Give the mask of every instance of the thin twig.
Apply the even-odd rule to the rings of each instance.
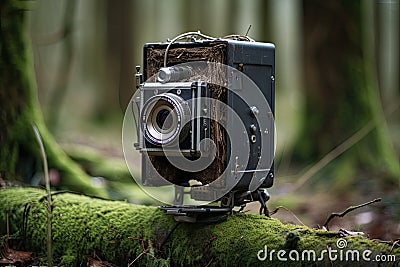
[[[322,169],[331,162],[339,156],[351,148],[369,134],[380,122],[376,122],[376,121],[372,119],[360,129],[338,146],[332,150],[314,165],[308,169],[305,173],[301,175],[290,192],[295,192],[300,188],[311,178]],[[400,103],[389,108],[387,112],[387,116],[391,115],[395,111],[400,107]]]
[[[300,188],[312,177],[327,165],[339,156],[355,145],[376,127],[376,125],[372,119],[362,128],[342,143],[327,154],[320,160],[314,165],[310,168],[298,179],[293,188],[292,191],[296,191]]]
[[[180,222],[177,222],[167,234],[163,239],[160,245],[159,250],[160,248],[160,251],[163,246],[167,241],[171,235],[176,229],[180,224]]]
[[[211,258],[211,259],[207,264],[205,267],[207,267],[211,266],[212,262],[213,262],[213,258]]]
[[[389,253],[393,253],[392,252],[396,245],[399,246],[400,246],[399,242],[400,244],[400,240],[395,240],[397,241],[394,241]]]
[[[141,224],[140,226],[139,232],[139,236],[138,238],[134,237],[128,237],[128,238],[139,242],[140,247],[141,245],[142,251],[133,261],[131,261],[128,265],[128,267],[132,266],[137,261],[144,255],[147,254],[147,255],[152,257],[155,258],[153,254],[152,256],[149,252],[151,248],[152,247],[150,241],[149,244],[146,249],[145,241],[143,237],[143,228]]]
[[[244,36],[247,36],[248,35],[252,25],[250,24]]]
[[[132,266],[132,264],[133,264],[138,260],[145,254],[148,252],[148,249],[144,250],[133,260],[133,261],[128,264],[128,267]]]
[[[283,209],[288,212],[299,222],[300,222],[301,225],[305,226],[305,225],[292,211],[287,208],[283,206],[279,206],[276,208],[271,212],[270,211],[270,216],[274,215],[275,214],[281,209]]]
[[[52,221],[52,199],[51,194],[50,183],[47,158],[42,139],[39,131],[36,125],[32,125],[33,130],[38,143],[39,144],[43,162],[43,165],[45,181],[46,186],[47,198],[48,203],[47,204],[47,226],[46,230],[47,244],[47,249],[48,265],[51,267],[53,266],[52,243],[52,225],[51,227]]]
[[[340,213],[331,213],[323,225],[326,229],[328,229],[328,225],[331,220],[336,217],[343,217],[348,213],[355,210],[368,205],[381,201],[381,198],[378,198],[371,201],[355,206],[351,206],[347,208],[347,209]]]

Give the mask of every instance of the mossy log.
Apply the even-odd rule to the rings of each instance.
[[[215,224],[194,224],[178,223],[170,216],[154,207],[138,206],[123,202],[106,200],[68,193],[54,193],[52,211],[53,253],[55,261],[60,266],[82,266],[95,255],[104,261],[121,266],[126,266],[133,262],[132,266],[199,266],[254,266],[270,264],[279,265],[330,265],[330,261],[326,254],[321,262],[318,258],[322,250],[338,250],[336,264],[353,266],[367,263],[362,261],[362,253],[367,250],[373,251],[368,255],[371,259],[377,255],[395,255],[399,265],[400,255],[400,248],[368,239],[361,236],[353,236],[343,237],[347,244],[343,252],[343,260],[348,250],[357,250],[360,254],[360,262],[340,261],[340,254],[337,245],[340,235],[336,232],[330,232],[289,224],[284,224],[277,220],[262,216],[237,213],[229,215],[226,221]],[[32,188],[8,188],[0,190],[0,229],[3,236],[9,236],[8,242],[14,249],[30,251],[45,259],[46,255],[46,221],[47,217],[45,191]],[[300,258],[304,250],[316,250],[317,262],[305,261],[291,261],[289,257],[291,251],[299,251]],[[276,254],[279,249],[286,252],[285,256],[289,262],[279,261]],[[268,256],[264,261],[260,261],[257,256],[264,257],[265,247],[269,252],[275,250],[271,260]],[[9,234],[5,233],[9,224]],[[296,257],[296,253],[292,253],[292,257]]]

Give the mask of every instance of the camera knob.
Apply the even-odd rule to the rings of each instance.
[[[143,82],[143,77],[141,73],[140,72],[140,66],[138,65],[134,68],[136,68],[135,81],[135,85],[137,90]]]
[[[252,134],[255,134],[257,130],[257,129],[256,125],[252,124],[251,126],[250,124],[250,130]]]
[[[254,117],[256,117],[259,113],[259,111],[257,107],[255,106],[251,106],[250,109],[251,112]]]
[[[165,67],[160,69],[157,75],[157,78],[158,82],[162,83],[166,83],[170,81],[172,77],[173,73],[173,69],[168,67]]]

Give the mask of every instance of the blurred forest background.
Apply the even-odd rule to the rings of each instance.
[[[151,199],[134,188],[133,180],[123,176],[127,173],[122,152],[121,137],[122,121],[126,106],[134,92],[135,65],[142,65],[142,47],[144,43],[165,41],[187,31],[200,31],[210,36],[220,37],[230,34],[245,34],[250,26],[249,36],[258,41],[275,43],[276,47],[276,130],[277,137],[275,186],[269,190],[272,197],[268,205],[271,209],[282,205],[292,212],[281,210],[273,217],[296,223],[303,223],[312,227],[322,223],[331,212],[344,210],[348,206],[362,203],[379,197],[383,198],[382,202],[358,210],[332,222],[331,229],[343,228],[367,232],[372,237],[387,239],[400,238],[400,169],[399,165],[400,143],[399,34],[399,1],[391,0],[372,1],[262,0],[171,0],[167,1],[145,0],[58,0],[38,0],[30,15],[30,29],[40,104],[49,129],[66,151],[89,170],[95,161],[111,168],[108,173],[118,177],[112,181],[96,178],[101,187],[111,185],[113,198],[123,198],[138,203],[151,203]],[[106,171],[94,171],[92,176],[108,176]],[[258,212],[258,204],[248,206],[249,212]]]

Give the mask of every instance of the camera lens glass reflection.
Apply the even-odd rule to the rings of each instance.
[[[173,124],[173,120],[171,115],[170,117],[170,111],[166,109],[163,109],[159,111],[156,116],[156,122],[159,128],[163,130],[167,130],[171,128]]]
[[[149,118],[148,125],[150,132],[154,137],[157,136],[166,138],[170,137],[167,135],[162,137],[161,134],[165,135],[177,130],[178,124],[178,118],[176,112],[174,108],[171,104],[164,100],[159,100],[154,106],[151,111]]]

